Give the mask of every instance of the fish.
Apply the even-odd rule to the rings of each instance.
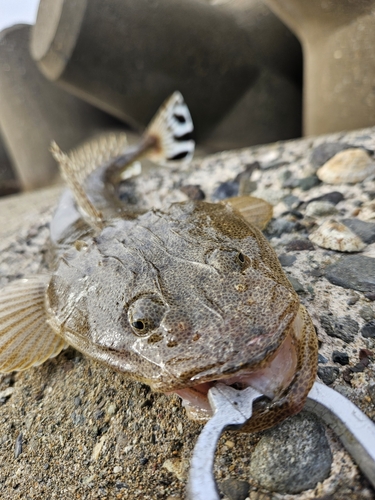
[[[121,202],[118,186],[139,169],[139,159],[146,158],[168,166],[191,161],[194,151],[192,118],[181,94],[176,91],[161,107],[137,145],[128,147],[124,133],[105,134],[65,154],[54,143],[51,149],[67,185],[50,224],[50,268],[48,272],[11,281],[0,290],[0,372],[20,371],[40,365],[69,346],[133,379],[149,385],[154,392],[175,393],[181,398],[189,417],[201,421],[209,419],[212,413],[207,396],[208,390],[218,382],[241,388],[252,386],[266,396],[256,405],[253,417],[244,429],[249,432],[265,429],[301,410],[316,376],[317,366],[317,339],[312,321],[282,269],[276,255],[261,230],[273,215],[270,206],[262,200],[244,196],[215,203],[188,200],[157,209],[142,210]]]

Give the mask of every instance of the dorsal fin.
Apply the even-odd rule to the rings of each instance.
[[[172,162],[189,162],[193,157],[195,146],[195,142],[191,139],[191,135],[194,129],[192,119],[188,108],[180,92],[176,91],[164,102],[151,122],[146,130],[144,135],[154,137],[158,146],[147,155],[152,161],[165,163]]]
[[[45,305],[45,293],[50,278],[46,275],[38,275],[18,280],[10,283],[0,290],[0,372],[5,373],[23,370],[41,364],[49,358],[56,356],[67,346],[63,338],[56,334],[49,325]]]
[[[272,218],[273,212],[273,207],[269,203],[262,199],[256,197],[244,195],[244,196],[233,197],[224,200],[220,203],[229,204],[233,208],[240,213],[243,218],[248,222],[254,225],[261,230],[265,229],[267,225]]]

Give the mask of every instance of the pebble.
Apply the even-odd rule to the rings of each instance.
[[[267,229],[267,233],[278,237],[286,233],[290,233],[295,229],[296,225],[295,223],[287,220],[281,217],[280,218],[273,220],[272,220]]]
[[[375,294],[375,259],[370,257],[359,255],[350,255],[348,256],[343,256],[334,264],[327,266],[325,270],[325,276],[329,281],[335,285],[360,291]]]
[[[311,199],[305,203],[310,203],[316,201],[325,201],[335,205],[337,204],[344,199],[344,197],[342,193],[337,191],[333,191]]]
[[[227,479],[219,484],[219,487],[223,494],[230,500],[245,500],[248,496],[250,485],[247,481],[242,481],[234,479]]]
[[[327,366],[323,366],[325,367],[318,367],[318,369],[317,373],[319,377],[326,385],[330,385],[335,381],[339,374],[339,368],[335,367]]]
[[[349,364],[349,357],[347,353],[334,350],[332,354],[332,360],[333,362],[338,363],[344,366],[345,365]]]
[[[305,239],[296,239],[298,240],[293,240],[290,242],[285,246],[285,250],[288,252],[293,251],[297,251],[314,250],[314,246],[309,240]]]
[[[341,339],[346,343],[353,342],[359,330],[359,324],[349,316],[340,317],[335,319],[327,314],[322,314],[320,317],[320,322],[322,327],[326,332],[329,336]]]
[[[113,473],[117,474],[122,472],[122,467],[120,466],[115,466],[113,470]]]
[[[327,162],[331,158],[339,152],[353,147],[350,144],[334,142],[330,142],[328,143],[324,143],[314,148],[310,156],[310,162],[313,167],[318,168]]]
[[[228,198],[236,196],[238,196],[239,190],[239,183],[235,181],[228,181],[220,184],[215,190],[212,195],[212,199],[215,201],[219,201]]]
[[[301,203],[300,199],[297,196],[293,195],[287,195],[283,200],[284,204],[291,209],[294,209],[298,208]]]
[[[352,184],[360,182],[364,180],[375,173],[375,164],[370,157],[367,152],[359,148],[351,148],[338,153],[329,160],[317,171],[317,175],[320,180],[329,184],[336,184],[347,183]]]
[[[331,219],[324,222],[313,232],[309,235],[309,239],[314,243],[323,248],[349,253],[361,251],[367,246],[359,237],[343,224],[333,219]]]
[[[294,494],[314,487],[329,475],[332,461],[332,456],[323,426],[317,418],[304,412],[286,420],[278,426],[265,432],[252,454],[250,468],[250,475],[264,488],[275,492]]]
[[[366,321],[370,321],[375,318],[375,313],[372,307],[368,305],[364,305],[359,311],[359,315]]]
[[[190,200],[196,200],[194,201],[204,200],[205,198],[205,194],[199,185],[185,185],[180,188],[180,191],[184,193]]]
[[[368,388],[368,392],[373,404],[375,405],[375,384],[371,384]]]
[[[318,363],[325,364],[328,362],[328,359],[321,354],[319,352],[318,357]]]
[[[292,276],[288,276],[288,279],[290,283],[291,283],[294,289],[297,293],[305,293],[306,291],[303,286],[297,279]]]
[[[361,238],[361,240],[368,244],[371,244],[375,242],[375,223],[368,222],[362,221],[359,219],[353,218],[355,219],[346,219],[340,220],[343,224],[351,229],[355,234]]]
[[[22,451],[23,439],[23,434],[21,431],[17,437],[15,443],[14,453],[14,457],[17,459],[20,454],[21,456]]]
[[[9,387],[2,391],[0,391],[0,404],[4,404],[13,393],[15,389],[14,387]]]
[[[301,179],[300,178],[297,185],[299,186],[301,190],[306,191],[307,191],[321,183],[321,180],[315,175],[311,175]]]
[[[306,213],[306,216],[313,217],[318,217],[335,214],[339,212],[338,211],[335,206],[331,203],[327,201],[312,201],[307,205],[305,213]]]
[[[362,326],[360,333],[365,338],[375,338],[375,320],[374,320],[372,321],[371,321]]]
[[[162,467],[164,468],[173,474],[181,481],[187,480],[186,479],[187,475],[187,471],[184,463],[178,458],[171,458],[173,459],[168,459],[163,463]]]
[[[282,254],[278,256],[278,257],[280,264],[284,267],[291,267],[296,260],[296,256],[294,255]]]

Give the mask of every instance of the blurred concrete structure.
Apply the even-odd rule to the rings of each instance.
[[[53,85],[42,75],[31,58],[28,51],[30,27],[26,25],[19,25],[2,31],[0,35],[0,129],[6,147],[22,187],[27,190],[50,184],[57,177],[57,166],[49,151],[50,142],[55,139],[63,149],[69,149],[102,128],[107,128],[117,123],[114,119]]]
[[[271,9],[293,30],[300,40],[303,47],[304,57],[304,133],[308,135],[322,134],[343,130],[349,130],[375,125],[375,8],[375,0],[266,0]]]
[[[20,187],[18,180],[17,180],[10,160],[7,154],[3,143],[0,136],[0,196],[2,196],[15,193],[15,192],[19,191]]]
[[[66,0],[41,0],[37,20],[32,32],[31,53],[44,75],[69,91],[139,129],[145,127],[162,101],[176,89],[182,92],[191,111],[198,141],[213,149],[223,149],[294,137],[300,135],[300,90],[293,76],[288,52],[289,42],[284,44],[280,29],[274,39],[256,25],[246,28],[239,24],[240,13],[237,17],[229,10],[212,6],[202,0],[160,0],[156,3],[145,0],[77,0],[73,3]],[[274,25],[281,25],[270,12]],[[272,61],[279,65],[275,71]],[[301,65],[297,55],[296,66]],[[271,49],[273,43],[278,49]]]

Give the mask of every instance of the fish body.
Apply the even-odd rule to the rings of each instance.
[[[188,201],[149,211],[134,211],[120,204],[117,194],[117,186],[128,166],[143,155],[180,160],[192,155],[192,142],[188,136],[192,129],[191,118],[180,94],[175,93],[159,113],[138,147],[124,152],[123,138],[104,140],[102,149],[98,141],[68,156],[53,148],[70,188],[63,196],[51,225],[51,237],[54,253],[49,274],[12,282],[0,292],[0,370],[4,372],[36,365],[59,353],[67,344],[160,392],[178,392],[192,418],[208,419],[211,411],[207,399],[207,391],[217,381],[241,387],[252,385],[268,397],[260,406],[248,429],[259,431],[300,410],[315,378],[317,362],[317,341],[311,321],[286,277],[274,252],[260,230],[248,221],[251,202],[231,200],[216,204],[199,201]]]

